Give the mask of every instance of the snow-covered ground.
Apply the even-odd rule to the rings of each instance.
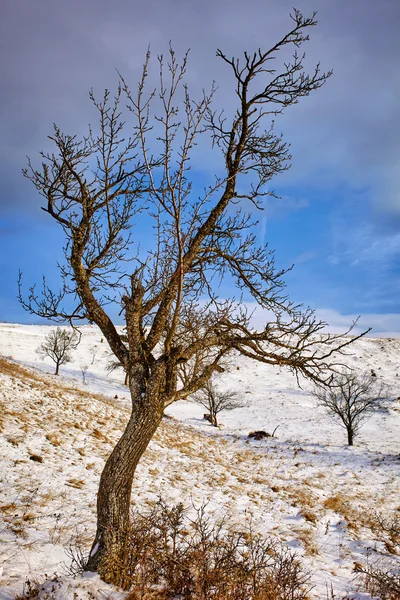
[[[161,494],[168,502],[200,503],[208,499],[208,511],[217,517],[224,514],[233,524],[251,516],[259,531],[274,534],[299,553],[310,572],[315,586],[310,597],[324,599],[327,584],[332,584],[337,592],[355,591],[354,564],[365,562],[367,551],[377,555],[384,550],[384,541],[376,526],[376,512],[388,517],[399,510],[400,432],[400,339],[363,338],[354,343],[345,362],[361,372],[374,370],[378,378],[387,384],[394,399],[388,410],[379,412],[364,425],[353,448],[347,448],[345,432],[317,408],[306,382],[301,390],[290,373],[238,357],[220,378],[219,386],[238,390],[247,406],[221,414],[222,428],[215,429],[202,419],[204,408],[189,402],[178,402],[167,411],[175,418],[165,420],[138,468],[133,497],[135,504],[149,504]],[[102,466],[127,419],[130,398],[123,385],[123,371],[105,372],[111,355],[97,327],[84,326],[82,340],[71,363],[61,367],[61,377],[52,376],[54,366],[50,360],[42,361],[36,351],[50,327],[0,324],[0,355],[15,362],[0,361],[0,439],[2,462],[0,477],[0,599],[10,599],[27,577],[43,580],[45,575],[61,574],[70,561],[69,546],[88,548],[94,532],[96,491]],[[69,588],[63,594],[72,598],[78,586],[82,598],[98,589],[101,596],[107,593],[97,578],[87,578],[78,584],[67,579]],[[247,439],[249,431],[264,430],[271,433],[278,426],[276,437],[257,442]],[[81,368],[87,367],[85,386]],[[361,592],[358,598],[370,598]]]

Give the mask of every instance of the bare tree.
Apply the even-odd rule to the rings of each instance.
[[[59,375],[59,367],[71,361],[72,355],[72,351],[76,349],[79,343],[79,335],[74,331],[58,328],[51,330],[45,338],[45,340],[38,348],[36,352],[43,358],[48,357],[56,364],[55,375]]]
[[[108,362],[106,366],[106,369],[107,373],[111,373],[119,369],[124,369],[124,385],[128,386],[129,380],[129,374],[127,370],[125,369],[125,365],[119,361],[118,360],[114,360],[111,358]]]
[[[212,425],[216,427],[218,426],[217,416],[220,412],[233,410],[245,406],[239,394],[232,390],[222,391],[218,389],[212,379],[210,379],[205,383],[204,387],[197,391],[193,396],[193,400],[208,410],[208,417]]]
[[[129,375],[132,410],[128,424],[102,471],[97,501],[97,531],[86,568],[99,571],[104,580],[119,584],[119,567],[125,559],[132,484],[136,466],[159,425],[165,407],[200,390],[215,372],[221,371],[224,359],[236,353],[267,364],[282,366],[321,383],[329,383],[340,353],[353,341],[347,337],[321,334],[325,324],[317,319],[312,310],[294,305],[284,293],[283,271],[275,268],[273,252],[265,245],[257,246],[253,214],[262,207],[272,178],[290,167],[288,146],[274,130],[272,119],[324,84],[331,73],[322,73],[318,64],[312,75],[306,74],[297,48],[308,40],[307,30],[316,24],[315,15],[305,18],[295,9],[290,31],[269,49],[244,54],[242,58],[229,58],[219,49],[217,55],[232,72],[236,113],[225,117],[213,110],[214,87],[194,100],[186,84],[187,54],[180,65],[171,47],[167,63],[159,56],[159,84],[157,90],[146,94],[146,83],[151,63],[148,52],[137,91],[133,93],[123,77],[114,98],[106,91],[101,101],[90,95],[99,116],[99,130],[91,129],[82,139],[62,133],[56,126],[50,139],[54,145],[53,153],[42,153],[42,166],[37,170],[30,161],[25,173],[45,200],[44,210],[62,229],[65,236],[65,263],[61,266],[62,286],[58,293],[50,289],[45,280],[40,294],[33,285],[25,296],[20,286],[20,302],[31,313],[56,320],[78,321],[86,319],[100,328],[113,353]],[[200,190],[190,175],[190,158],[199,138],[210,141],[218,168],[211,184],[208,177]],[[250,323],[251,315],[239,298],[251,299],[271,315],[262,331],[254,331]],[[228,279],[238,287],[239,299],[218,299],[220,280]],[[118,302],[126,324],[127,342],[123,341],[112,319],[112,309]],[[153,222],[154,236],[147,249],[137,243],[137,230]],[[278,67],[276,59],[280,49],[294,48],[293,57]],[[129,132],[121,112],[127,103],[131,125]]]
[[[316,387],[314,393],[320,405],[326,409],[330,415],[346,429],[347,433],[348,445],[352,446],[356,435],[359,431],[361,425],[375,412],[382,407],[382,403],[389,397],[385,386],[377,381],[375,377],[367,374],[360,376],[353,372],[342,372],[335,376],[331,387]]]
[[[86,384],[86,375],[89,368],[89,365],[85,364],[81,364],[80,367],[81,372],[82,376],[82,382],[85,386]]]

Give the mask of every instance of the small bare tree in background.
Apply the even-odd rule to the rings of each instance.
[[[314,395],[317,399],[319,404],[327,410],[329,414],[347,430],[348,445],[352,446],[355,438],[362,424],[375,412],[382,406],[382,404],[388,397],[387,391],[384,385],[377,382],[376,378],[367,374],[360,376],[353,372],[343,372],[335,376],[332,387],[316,387]]]
[[[80,368],[82,376],[82,381],[85,386],[86,384],[86,376],[89,366],[86,364],[82,364],[84,365],[80,365]]]
[[[71,361],[72,355],[71,357],[72,351],[76,349],[80,341],[79,336],[75,331],[70,331],[57,327],[57,329],[51,330],[37,350],[37,353],[43,358],[48,357],[56,364],[55,375],[59,375],[59,367]]]
[[[127,370],[125,369],[124,364],[117,360],[113,360],[112,357],[108,362],[106,368],[107,374],[109,374],[119,369],[124,369],[124,385],[128,386],[129,380],[129,374]]]
[[[244,404],[239,394],[232,390],[222,391],[218,389],[213,381],[209,380],[202,389],[201,389],[193,396],[193,400],[208,410],[208,415],[207,417],[212,425],[216,427],[218,426],[217,416],[220,412],[232,410],[243,407]]]

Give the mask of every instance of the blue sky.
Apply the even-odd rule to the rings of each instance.
[[[294,107],[276,123],[292,146],[292,169],[274,180],[272,187],[283,199],[269,200],[265,211],[259,215],[259,237],[269,242],[279,266],[296,265],[286,278],[291,297],[312,307],[335,327],[341,327],[359,314],[363,325],[373,325],[375,334],[400,333],[400,144],[400,83],[398,31],[400,24],[400,3],[396,0],[302,0],[295,5],[305,14],[318,10],[319,26],[311,31],[311,40],[305,48],[310,68],[320,59],[323,70],[335,70],[325,87]],[[16,301],[17,270],[23,270],[27,285],[39,280],[43,273],[56,282],[55,262],[61,257],[59,230],[40,209],[40,198],[21,174],[27,155],[36,160],[54,121],[69,133],[83,133],[93,116],[87,93],[92,86],[99,91],[117,84],[116,68],[134,85],[137,80],[148,44],[155,54],[167,51],[169,39],[178,53],[191,48],[188,81],[195,93],[215,79],[219,85],[217,104],[229,109],[233,102],[231,74],[215,56],[216,47],[230,55],[272,45],[288,28],[292,2],[272,0],[226,0],[197,2],[173,0],[143,2],[120,0],[111,3],[104,0],[41,0],[38,4],[27,0],[14,0],[1,6],[0,47],[2,53],[0,103],[0,266],[2,277],[0,293],[0,321],[33,322]],[[197,152],[196,181],[209,177],[213,162],[206,146]]]

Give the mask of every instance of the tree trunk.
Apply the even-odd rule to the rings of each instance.
[[[108,459],[101,475],[97,501],[97,529],[95,538],[85,570],[98,572],[104,581],[124,588],[128,585],[124,578],[124,566],[126,558],[126,547],[129,528],[130,504],[133,478],[138,463],[155,432],[161,420],[163,411],[163,405],[160,401],[158,391],[154,391],[151,395],[147,392],[144,396],[136,397],[132,403],[133,408],[131,416],[124,432]]]
[[[57,361],[56,364],[55,375],[57,375],[58,377],[59,373],[59,364]]]
[[[352,428],[347,428],[348,445],[351,446],[353,446],[353,436],[354,436]]]
[[[124,385],[127,386],[128,386],[129,382],[129,374],[127,370],[125,372]]]

